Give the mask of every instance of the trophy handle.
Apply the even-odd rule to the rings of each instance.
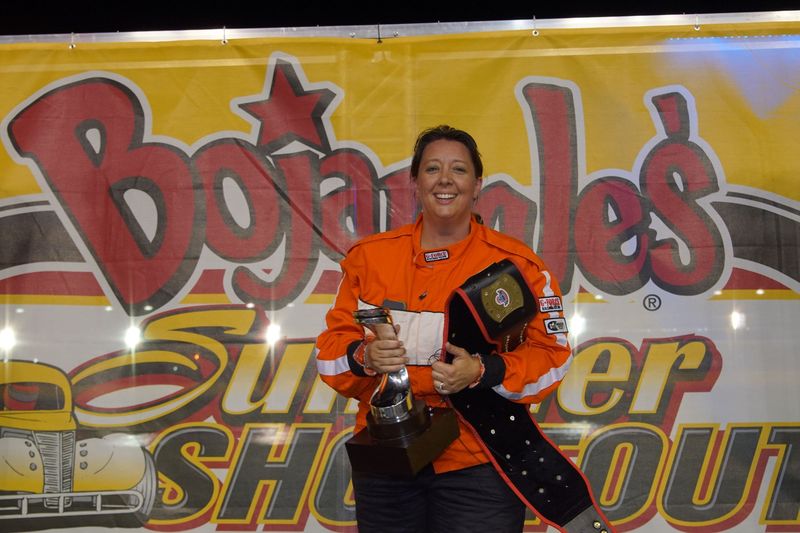
[[[370,408],[377,423],[394,423],[402,421],[410,417],[413,404],[413,400],[408,372],[405,366],[399,370],[383,374],[380,382],[371,396]],[[379,340],[396,339],[396,334],[389,309],[385,308],[371,308],[358,310],[353,313],[356,322],[370,330]]]

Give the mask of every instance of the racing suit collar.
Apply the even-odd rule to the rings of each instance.
[[[437,264],[444,264],[456,261],[467,251],[480,229],[480,225],[476,222],[475,217],[472,217],[470,223],[470,231],[467,237],[458,242],[446,247],[431,249],[422,249],[421,244],[422,222],[422,215],[420,214],[415,222],[413,229],[413,243],[414,261],[417,266],[423,266],[432,267]]]

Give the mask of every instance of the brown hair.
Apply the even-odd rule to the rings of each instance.
[[[417,178],[423,151],[431,142],[443,139],[462,143],[468,150],[476,172],[476,177],[480,178],[483,174],[483,165],[476,141],[469,133],[452,127],[448,125],[440,125],[423,130],[417,138],[414,147],[414,152],[411,163],[410,172],[413,181]]]

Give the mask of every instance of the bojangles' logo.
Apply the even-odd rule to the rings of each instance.
[[[1,132],[8,153],[31,168],[45,193],[39,198],[27,198],[0,219],[0,228],[13,227],[15,231],[0,231],[0,249],[26,251],[6,254],[7,275],[0,281],[0,292],[42,291],[49,272],[18,274],[28,264],[65,264],[59,285],[71,295],[103,292],[133,316],[152,312],[202,286],[213,285],[232,299],[278,309],[292,302],[316,276],[321,256],[337,260],[356,238],[411,221],[414,215],[407,166],[382,167],[372,152],[338,142],[328,117],[344,94],[330,83],[309,82],[295,58],[276,53],[271,59],[263,93],[235,101],[233,108],[253,125],[249,134],[209,136],[189,148],[176,139],[155,136],[147,98],[129,80],[107,73],[91,73],[61,80],[28,99],[5,118]],[[542,255],[566,293],[582,284],[614,297],[629,294],[650,283],[677,295],[699,295],[723,286],[737,268],[754,270],[794,289],[800,282],[800,266],[783,258],[778,249],[788,242],[796,244],[800,215],[786,200],[758,191],[724,186],[721,166],[709,145],[699,136],[697,112],[690,93],[680,86],[657,89],[645,96],[657,133],[641,150],[631,173],[599,172],[585,178],[582,171],[582,118],[579,88],[561,80],[528,77],[517,85],[517,96],[531,132],[536,192],[524,194],[512,179],[489,177],[477,207],[488,224],[525,241]]]

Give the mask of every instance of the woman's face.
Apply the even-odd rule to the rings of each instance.
[[[455,224],[469,222],[474,202],[481,188],[482,179],[475,175],[475,169],[468,149],[461,142],[441,139],[432,142],[426,146],[422,154],[419,170],[416,179],[416,196],[421,205],[423,216],[426,220],[438,224]]]

